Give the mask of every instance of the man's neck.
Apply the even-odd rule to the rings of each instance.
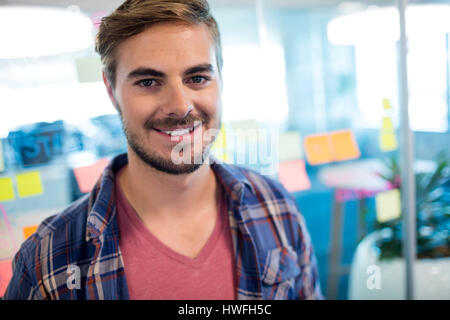
[[[206,210],[211,210],[216,205],[217,193],[217,183],[214,172],[206,162],[198,169],[190,174],[172,175],[157,170],[144,163],[134,152],[128,152],[128,164],[121,172],[119,179],[120,185],[124,193],[142,220],[146,221],[155,220],[170,222],[171,221],[189,220],[198,215],[204,214]]]

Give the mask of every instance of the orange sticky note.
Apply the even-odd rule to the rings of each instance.
[[[0,261],[0,297],[3,297],[5,293],[10,280],[11,280],[12,276],[12,260],[2,260],[4,261]]]
[[[334,156],[334,161],[341,161],[353,159],[356,159],[360,157],[360,151],[353,134],[350,130],[345,130],[343,131],[338,131],[330,133],[330,139]]]
[[[30,236],[37,230],[38,226],[39,225],[35,225],[33,226],[29,226],[25,227],[22,229],[23,233],[24,239],[26,239]]]
[[[12,179],[7,177],[3,177],[5,178],[0,178],[0,202],[12,200],[16,199],[15,198],[14,189]]]
[[[18,192],[20,197],[26,197],[39,195],[43,193],[43,188],[40,174],[37,170],[32,172],[29,172],[21,174],[16,175],[17,180],[17,184]]]
[[[312,135],[305,137],[304,143],[305,151],[308,162],[313,165],[328,163],[333,161],[333,157],[330,144],[328,134],[320,134],[318,135]]]
[[[92,165],[80,167],[74,169],[74,174],[81,192],[84,193],[90,192],[101,175],[103,171],[108,164],[109,160],[105,158],[98,161]]]
[[[311,184],[305,168],[305,160],[294,160],[292,161],[281,162],[279,165],[279,172],[278,174],[280,181],[287,190],[291,192],[306,190],[311,188]]]

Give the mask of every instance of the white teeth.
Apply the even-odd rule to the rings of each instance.
[[[164,133],[174,136],[181,136],[187,134],[191,131],[192,128],[187,128],[189,129],[180,129],[173,131],[164,131]]]

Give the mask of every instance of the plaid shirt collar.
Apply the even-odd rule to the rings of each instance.
[[[92,191],[89,198],[87,223],[86,232],[86,241],[89,241],[100,236],[106,229],[114,217],[114,214],[110,214],[115,201],[111,201],[112,190],[111,189],[114,184],[115,173],[128,163],[128,158],[126,152],[114,158],[108,165],[103,172],[101,177],[97,182]],[[224,189],[227,194],[236,204],[240,204],[243,200],[245,188],[252,194],[256,194],[254,188],[245,175],[233,166],[226,166],[218,159],[211,155],[210,160],[211,166],[214,171],[221,182]]]

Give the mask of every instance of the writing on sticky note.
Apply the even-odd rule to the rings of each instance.
[[[0,297],[3,297],[5,293],[9,283],[12,277],[12,260],[4,260],[0,261]]]
[[[310,164],[315,165],[328,163],[333,161],[333,157],[330,143],[329,138],[327,134],[320,134],[318,135],[313,135],[305,137],[304,142],[306,158]]]
[[[23,198],[26,197],[35,196],[43,194],[43,189],[40,172],[36,171],[32,171],[34,172],[29,172],[16,175],[17,183],[17,187],[19,196]]]
[[[401,198],[400,191],[397,189],[390,190],[378,193],[375,198],[376,204],[376,215],[377,219],[380,223],[395,219],[401,217]]]
[[[38,227],[38,225],[35,225],[31,226],[27,226],[22,229],[23,233],[24,239],[26,239],[34,233],[35,233]]]
[[[297,132],[287,132],[279,134],[279,162],[294,160],[301,159],[303,158],[302,145],[301,135]]]
[[[13,183],[12,179],[7,177],[0,177],[0,202],[14,200],[15,198]]]
[[[74,169],[74,174],[81,192],[84,193],[90,192],[101,175],[106,166],[108,165],[109,161],[108,159],[104,158],[91,165],[79,167]]]
[[[311,188],[311,183],[306,171],[305,164],[305,160],[295,160],[291,161],[279,162],[279,169],[278,176],[280,181],[286,189],[290,192],[301,191],[306,190]]]
[[[3,149],[2,142],[0,139],[0,172],[3,172],[4,170],[4,162]]]
[[[330,133],[330,138],[335,161],[342,161],[347,160],[356,159],[360,157],[360,151],[353,134],[350,130],[346,130],[340,131]]]

